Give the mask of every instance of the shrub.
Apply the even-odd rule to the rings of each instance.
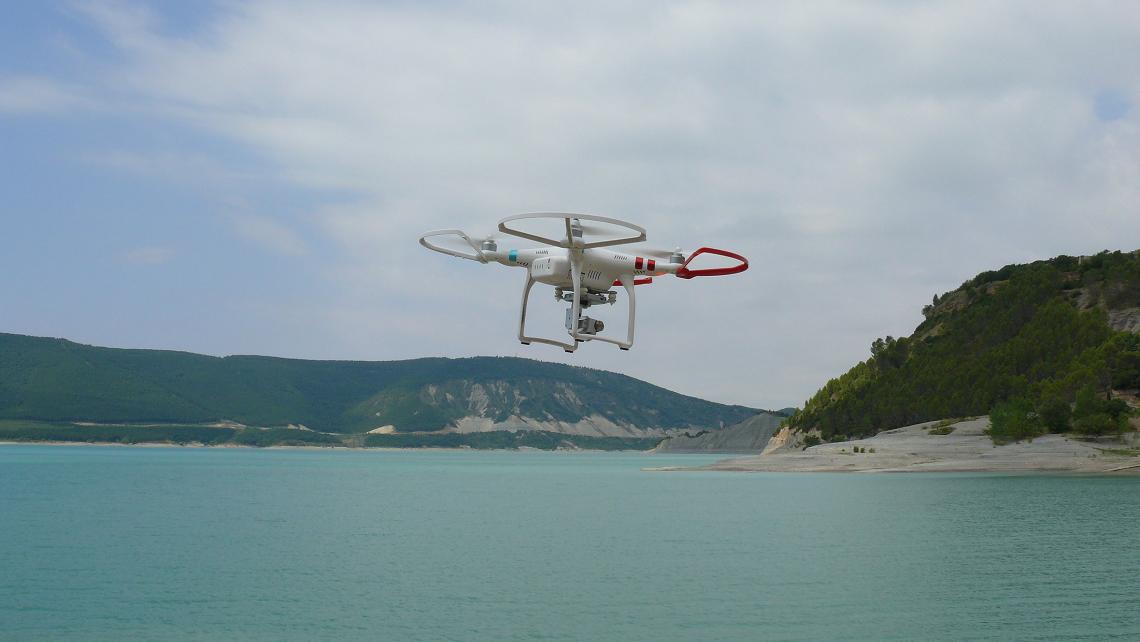
[[[1062,433],[1068,430],[1072,412],[1067,401],[1057,396],[1052,396],[1045,399],[1038,405],[1037,412],[1043,425],[1052,433]]]
[[[822,443],[822,441],[818,435],[810,434],[804,437],[804,449],[811,447],[816,446]]]
[[[1126,403],[1120,399],[1103,399],[1095,391],[1091,385],[1086,385],[1078,391],[1075,407],[1072,413],[1074,427],[1077,432],[1088,435],[1120,434],[1127,429],[1130,410]]]
[[[1127,419],[1123,416],[1114,418],[1113,416],[1107,413],[1100,412],[1087,415],[1080,418],[1074,422],[1074,426],[1077,432],[1087,435],[1098,436],[1096,435],[1119,434],[1124,431],[1127,425]]]
[[[1033,405],[1027,399],[1017,398],[994,406],[990,414],[990,427],[987,432],[995,443],[1006,443],[1035,437],[1044,433],[1038,416],[1033,410]]]
[[[947,419],[938,422],[937,424],[928,428],[928,434],[937,435],[947,435],[953,432],[955,429],[953,425],[959,420],[955,419]]]

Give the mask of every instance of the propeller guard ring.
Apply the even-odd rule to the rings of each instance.
[[[472,241],[468,235],[461,230],[457,229],[447,229],[430,231],[422,235],[419,240],[420,244],[428,249],[455,257],[486,263],[487,261],[483,255],[481,249]],[[428,238],[438,236],[458,236],[472,248],[473,252],[472,254],[465,253],[459,250],[455,250],[431,243]]]
[[[507,217],[501,220],[498,225],[498,230],[504,233],[553,246],[564,248],[586,249],[641,242],[646,240],[646,230],[638,225],[617,219],[594,215],[566,213],[525,213]],[[595,242],[574,244],[570,230],[570,221],[573,219],[598,222],[622,227],[637,233],[636,236],[626,237]],[[528,219],[562,219],[566,221],[567,235],[564,240],[557,240],[526,232],[507,226],[508,222]]]
[[[696,277],[722,276],[739,273],[748,269],[749,265],[747,259],[741,255],[733,252],[716,248],[702,247],[692,253],[675,273],[678,278],[689,279]],[[726,257],[739,261],[738,265],[716,268],[711,268],[691,270],[687,267],[692,260],[702,254],[712,254]]]

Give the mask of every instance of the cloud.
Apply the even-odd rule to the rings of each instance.
[[[554,8],[526,3],[463,3],[251,2],[222,5],[193,31],[170,32],[160,12],[132,5],[91,3],[83,11],[119,50],[106,79],[115,92],[167,120],[251,150],[279,180],[323,201],[300,220],[264,215],[235,216],[234,231],[284,255],[320,251],[332,290],[314,346],[337,344],[342,352],[384,357],[375,347],[396,344],[409,353],[514,353],[513,327],[521,276],[426,255],[413,241],[421,230],[452,226],[483,234],[505,215],[534,210],[584,211],[626,218],[647,226],[653,245],[720,245],[749,255],[753,269],[734,280],[655,284],[645,289],[637,350],[619,356],[593,347],[576,362],[619,369],[684,391],[773,407],[795,402],[862,357],[874,336],[908,334],[924,302],[980,271],[1010,262],[1140,244],[1140,119],[1132,106],[1140,95],[1140,5],[1012,2],[997,6],[966,3],[582,3]],[[392,299],[409,302],[393,313]]]

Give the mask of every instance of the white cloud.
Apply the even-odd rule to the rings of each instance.
[[[428,256],[413,241],[423,229],[458,226],[480,234],[508,213],[549,209],[594,212],[633,220],[649,227],[651,241],[666,246],[721,245],[750,255],[753,269],[735,280],[657,284],[644,290],[638,347],[627,355],[588,347],[574,361],[623,371],[693,393],[765,406],[798,402],[865,353],[874,336],[909,333],[924,302],[985,268],[1057,254],[1140,247],[1140,114],[1117,108],[1110,123],[1097,117],[1097,99],[1109,88],[1126,105],[1140,99],[1140,5],[1128,3],[720,3],[424,4],[254,2],[227,6],[198,33],[163,36],[160,14],[119,4],[91,4],[86,10],[126,58],[112,76],[119,90],[173,119],[240,143],[267,159],[284,181],[338,195],[306,220],[333,241],[327,274],[339,294],[322,316],[342,351],[383,358],[382,345],[413,353],[514,353],[513,318],[521,277]],[[264,216],[235,217],[238,232],[287,255],[308,249],[291,222]],[[562,358],[532,349],[526,356]]]

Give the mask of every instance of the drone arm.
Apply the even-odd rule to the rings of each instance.
[[[427,232],[420,237],[419,242],[421,245],[428,249],[455,257],[486,263],[487,259],[481,250],[462,230],[454,229],[446,229],[444,230],[435,230]],[[430,237],[441,237],[444,236],[458,236],[471,248],[471,252],[465,252],[461,250],[455,250],[435,244],[428,240]]]

